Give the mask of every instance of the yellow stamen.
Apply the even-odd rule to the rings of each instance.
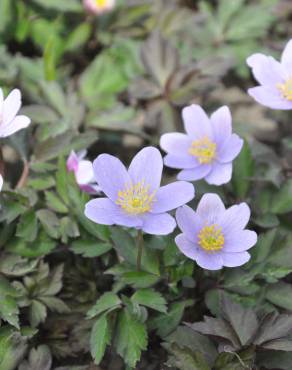
[[[212,142],[207,136],[199,140],[194,141],[193,140],[192,145],[189,149],[189,153],[197,158],[200,164],[207,164],[211,162],[216,156],[216,151],[217,147],[216,143]]]
[[[217,226],[218,225],[212,224],[214,225],[203,227],[198,235],[198,243],[201,247],[203,249],[208,252],[214,252],[218,251],[222,249],[224,245],[224,236],[222,232],[222,228]]]
[[[105,7],[107,4],[107,0],[95,0],[97,6],[100,7]]]
[[[150,186],[145,184],[143,180],[134,185],[132,183],[125,186],[125,190],[118,191],[118,200],[115,202],[124,209],[127,213],[135,215],[142,214],[151,210],[152,205],[155,200],[155,192],[150,193]]]
[[[292,77],[291,77],[284,82],[285,83],[280,83],[276,85],[279,90],[280,90],[282,97],[290,101],[292,101]]]

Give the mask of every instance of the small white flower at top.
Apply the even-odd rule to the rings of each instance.
[[[115,5],[115,0],[83,0],[84,8],[90,13],[98,15],[109,11],[113,9]]]
[[[28,127],[31,122],[30,118],[24,115],[16,115],[21,107],[21,94],[20,90],[16,89],[12,90],[5,100],[4,98],[3,93],[0,87],[0,138],[4,138],[9,136],[22,129]]]

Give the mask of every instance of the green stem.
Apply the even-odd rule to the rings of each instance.
[[[137,239],[137,245],[138,249],[137,256],[137,271],[140,271],[141,269],[141,264],[143,249],[144,245],[143,232],[140,230],[138,230]]]

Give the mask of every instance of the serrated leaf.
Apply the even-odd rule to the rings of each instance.
[[[126,308],[118,314],[118,318],[117,331],[115,344],[117,352],[121,355],[127,365],[131,367],[135,367],[137,362],[140,358],[142,350],[146,350],[148,341],[146,328],[144,323],[140,322],[131,316]]]
[[[291,285],[284,282],[280,282],[269,286],[266,292],[266,299],[270,302],[284,309],[292,311],[292,287]]]
[[[104,242],[99,242],[95,240],[90,239],[88,240],[82,238],[81,240],[77,240],[72,243],[70,248],[73,252],[77,254],[81,254],[84,257],[92,258],[93,257],[97,257],[102,255],[106,253],[112,249],[112,244]]]
[[[40,323],[44,322],[47,316],[47,311],[46,306],[42,303],[36,300],[33,300],[29,308],[29,319],[32,326],[33,327],[37,327]]]
[[[173,354],[174,357],[171,357],[168,362],[167,361],[168,366],[174,366],[180,370],[211,370],[211,369],[201,353],[196,351],[192,351],[188,348],[180,348],[177,344],[173,344],[169,347],[169,351]]]
[[[116,307],[120,307],[121,301],[118,296],[114,293],[110,292],[106,292],[99,298],[95,304],[87,313],[87,317],[90,318],[97,316],[103,312]]]
[[[133,296],[132,295],[131,300],[139,304],[153,309],[157,311],[166,313],[167,309],[166,305],[166,301],[161,294],[157,292],[152,289],[142,289],[144,290],[139,290],[135,292]]]
[[[46,201],[48,208],[51,209],[56,212],[61,213],[68,213],[68,209],[66,206],[54,192],[50,191],[46,191],[45,193]]]
[[[292,211],[292,180],[290,179],[285,183],[284,183],[278,191],[272,197],[270,206],[271,212],[278,214],[284,214],[289,212]]]
[[[171,76],[176,70],[179,63],[179,59],[178,54],[176,49],[172,47],[170,43],[164,39],[162,37],[158,32],[154,32],[142,47],[141,57],[146,71],[152,78],[160,87],[164,88],[168,80]]]
[[[25,241],[30,242],[34,241],[37,235],[38,229],[38,222],[34,210],[30,210],[23,214],[20,219],[18,224],[17,225],[16,236],[20,237],[18,238],[23,238]]]
[[[90,341],[90,348],[91,354],[94,359],[94,363],[98,365],[101,361],[104,355],[105,350],[107,345],[110,344],[111,336],[111,332],[109,326],[108,320],[106,314],[105,314],[101,316],[96,320],[91,332]]]
[[[179,324],[182,318],[184,311],[185,308],[188,302],[186,301],[184,302],[176,302],[171,305],[167,313],[165,314],[160,314],[156,317],[150,322],[150,328],[156,330],[158,335],[163,338],[170,334]]]
[[[37,217],[41,223],[45,230],[47,234],[51,237],[55,239],[59,238],[60,234],[60,229],[59,231],[60,226],[60,222],[58,218],[55,213],[49,210],[45,209],[41,209],[36,212]]]

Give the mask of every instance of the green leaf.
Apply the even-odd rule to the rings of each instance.
[[[164,314],[160,314],[151,321],[150,326],[151,329],[156,329],[159,336],[163,338],[170,334],[179,324],[181,320],[186,306],[189,302],[187,301],[183,301],[185,302],[176,302],[171,305],[168,311],[168,313]]]
[[[54,36],[51,36],[48,40],[45,47],[44,52],[44,74],[47,81],[52,81],[56,79],[56,65],[55,44],[55,40]]]
[[[284,282],[280,282],[269,286],[266,292],[266,299],[270,302],[284,309],[292,311],[292,286],[289,284]]]
[[[111,336],[111,332],[106,314],[105,314],[101,316],[95,321],[95,322],[91,332],[90,341],[90,348],[91,354],[94,359],[94,363],[98,365],[101,361],[104,355],[105,350],[107,345],[110,344]]]
[[[71,32],[68,37],[66,41],[65,50],[70,52],[77,51],[86,43],[90,36],[91,30],[91,25],[89,22],[85,22],[83,23],[82,23]]]
[[[121,355],[127,365],[131,367],[135,367],[137,362],[140,358],[142,350],[146,350],[148,341],[146,328],[144,323],[139,322],[136,318],[132,317],[126,308],[120,312],[118,316],[118,320],[116,338],[115,344],[117,352]]]
[[[106,292],[99,298],[94,306],[87,312],[87,316],[88,318],[92,318],[99,315],[99,314],[110,309],[117,308],[121,305],[121,301],[118,296],[114,293],[110,292]]]
[[[245,142],[241,152],[234,162],[234,169],[233,173],[232,182],[234,190],[238,197],[243,198],[245,197],[251,185],[250,179],[249,178],[253,176],[254,172],[254,163],[252,155],[249,146],[247,142]]]
[[[144,65],[146,71],[158,85],[164,89],[168,80],[176,70],[179,64],[179,58],[177,50],[167,41],[161,37],[161,36],[158,32],[154,32],[146,42],[143,46],[141,56],[142,54],[142,61]]]
[[[180,370],[211,370],[211,369],[201,353],[196,351],[192,351],[188,348],[180,348],[177,344],[173,344],[167,349],[172,353],[174,357],[171,357],[168,362],[167,361],[168,366],[175,367]]]
[[[131,300],[141,305],[151,308],[160,312],[166,313],[167,309],[166,304],[167,303],[160,293],[157,292],[152,289],[142,289],[144,290],[139,290],[135,292],[133,296],[132,295]]]
[[[45,209],[41,209],[36,212],[37,217],[41,223],[45,230],[47,234],[51,237],[55,239],[59,238],[60,234],[60,222],[58,218],[55,213],[49,210]]]
[[[35,240],[37,235],[38,229],[38,223],[35,212],[34,210],[29,210],[22,215],[18,224],[17,225],[16,236],[25,240],[23,241],[31,242]]]
[[[44,0],[33,0],[35,3],[45,8],[46,9],[51,9],[60,12],[82,12],[82,7],[79,1],[77,0],[67,0],[63,1],[57,0],[52,0],[48,1]]]
[[[122,283],[131,285],[135,288],[147,288],[152,286],[158,282],[160,278],[159,276],[151,274],[146,272],[140,271],[131,271],[123,274],[122,273],[121,279],[120,277]]]
[[[54,192],[50,191],[46,191],[45,194],[47,206],[54,211],[60,213],[68,213],[68,209],[66,206]]]
[[[32,326],[33,327],[37,327],[40,323],[44,322],[47,316],[47,310],[45,305],[37,300],[33,300],[29,308],[29,319]]]
[[[278,214],[284,214],[292,211],[292,179],[289,179],[282,187],[273,195],[270,206],[271,212]]]
[[[70,249],[76,254],[80,254],[84,257],[92,258],[93,257],[98,257],[108,252],[112,249],[112,244],[104,242],[99,242],[95,240],[89,239],[83,239],[82,237],[82,239],[74,241],[71,245]]]
[[[26,339],[20,336],[20,334],[10,327],[5,326],[0,328],[0,370],[15,370],[21,360],[24,356],[27,349]]]

